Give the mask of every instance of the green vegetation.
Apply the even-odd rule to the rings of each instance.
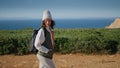
[[[0,54],[15,54],[20,55],[29,53],[28,52],[28,48],[30,37],[31,37],[32,29],[26,29],[24,30],[0,30]]]
[[[120,53],[120,29],[55,29],[55,51],[58,52],[65,54],[68,53],[76,53],[76,52],[88,54],[111,54]],[[31,37],[33,29],[26,29],[22,30],[0,30],[0,54],[15,54],[20,55],[25,54],[29,54],[28,48],[29,44],[29,41]]]

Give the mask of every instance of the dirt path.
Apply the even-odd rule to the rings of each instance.
[[[55,54],[54,57],[54,59],[53,59],[55,63],[57,68],[120,68],[120,55],[101,55],[103,56],[97,55],[90,55],[74,54],[66,54],[68,55]],[[0,56],[0,68],[38,68],[38,61],[36,57],[36,55],[26,55],[22,56],[6,55],[2,55],[4,56]]]

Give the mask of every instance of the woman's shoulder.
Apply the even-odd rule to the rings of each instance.
[[[40,30],[46,30],[46,28],[45,27],[41,27]]]
[[[41,29],[40,27],[38,32],[43,32],[44,28],[42,26]]]
[[[46,29],[45,27],[41,27],[40,29],[39,27],[39,32],[43,32],[47,30]]]

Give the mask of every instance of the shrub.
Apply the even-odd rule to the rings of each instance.
[[[120,29],[55,29],[55,52],[61,52],[62,54],[78,52],[80,53],[93,54],[111,54],[120,53]],[[0,55],[5,54],[15,54],[20,55],[27,54],[29,53],[28,49],[29,43],[29,41],[31,37],[33,29],[25,29],[23,30],[0,30]]]

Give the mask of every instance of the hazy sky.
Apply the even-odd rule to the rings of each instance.
[[[51,11],[53,18],[90,18],[103,17],[107,18],[114,17],[120,17],[120,0],[0,0],[0,19],[22,19],[20,18],[25,19],[40,19],[42,18],[42,14],[44,10],[49,9]]]

